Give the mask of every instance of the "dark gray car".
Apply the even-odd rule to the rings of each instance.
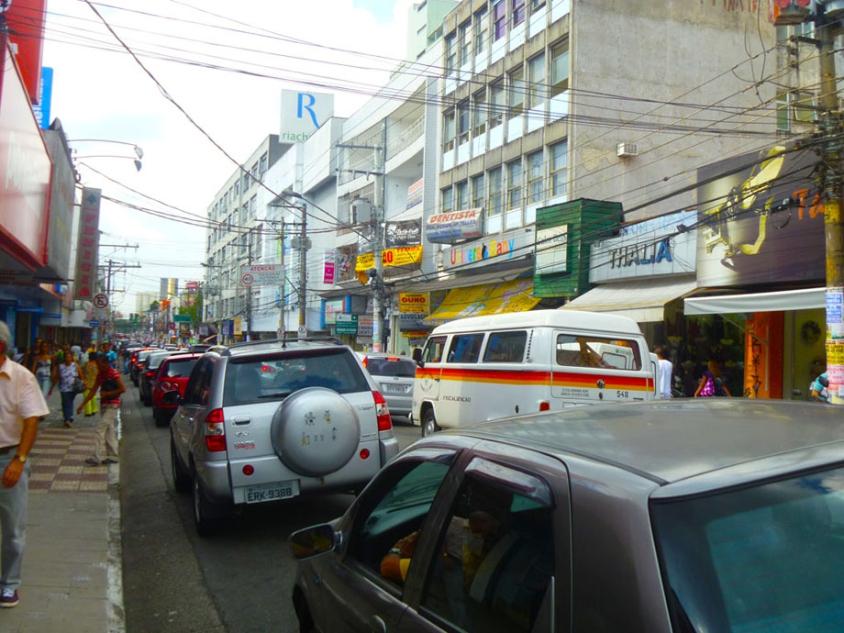
[[[292,598],[303,630],[331,633],[342,631],[594,632],[657,633],[788,631],[844,631],[844,419],[839,408],[821,405],[740,400],[710,399],[585,407],[494,422],[422,439],[404,451],[378,474],[341,519],[295,533],[290,544],[301,565]]]

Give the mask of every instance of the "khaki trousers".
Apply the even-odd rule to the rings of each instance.
[[[97,428],[97,439],[94,457],[97,461],[102,461],[107,458],[118,459],[118,446],[116,432],[116,419],[119,409],[119,405],[107,404],[101,404],[102,412]]]

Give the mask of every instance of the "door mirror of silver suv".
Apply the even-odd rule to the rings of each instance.
[[[295,558],[300,559],[304,559],[319,554],[325,553],[333,550],[338,543],[339,539],[333,527],[329,524],[321,524],[294,532],[289,539],[291,551]]]

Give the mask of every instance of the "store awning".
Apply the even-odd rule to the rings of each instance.
[[[664,320],[664,306],[671,301],[689,294],[697,288],[696,279],[685,276],[679,279],[674,278],[643,280],[634,280],[603,285],[596,287],[566,304],[560,309],[569,310],[580,310],[626,316],[640,323],[651,322],[660,322]]]
[[[539,303],[540,299],[532,296],[533,286],[533,279],[519,279],[502,283],[456,288],[449,291],[442,303],[433,313],[424,319],[427,323],[439,323],[470,316],[479,316],[531,310]]]
[[[686,316],[693,315],[745,313],[825,308],[825,287],[815,288],[770,292],[697,297],[685,299],[685,312]]]
[[[431,279],[412,283],[404,283],[398,280],[394,283],[388,281],[389,285],[397,291],[417,293],[428,292],[473,286],[483,286],[510,281],[533,272],[533,266],[529,266],[485,273],[478,273],[462,276],[450,276],[446,277],[436,274],[431,274]]]

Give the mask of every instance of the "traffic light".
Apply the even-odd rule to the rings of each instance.
[[[815,7],[815,0],[774,0],[772,7],[772,21],[776,26],[795,25],[805,22],[814,11]]]

